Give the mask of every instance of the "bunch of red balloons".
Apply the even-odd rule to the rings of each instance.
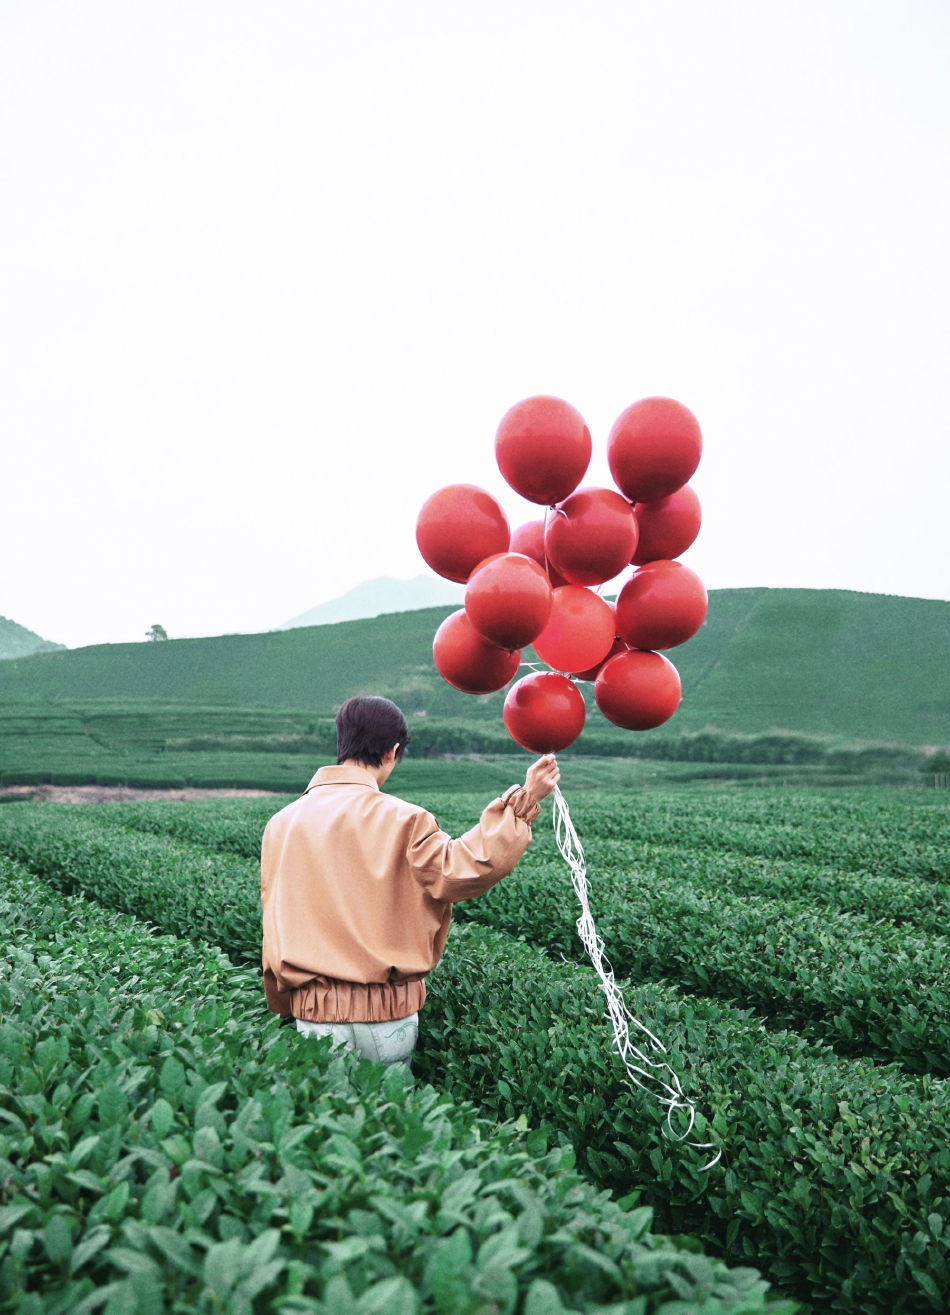
[[[688,641],[706,619],[707,593],[697,574],[675,560],[694,542],[701,524],[700,502],[688,484],[703,451],[700,427],[689,409],[671,398],[649,397],[626,408],[611,429],[606,450],[616,489],[580,487],[592,455],[591,433],[577,409],[559,398],[538,395],[515,404],[502,419],[495,440],[496,459],[503,477],[519,495],[550,510],[511,532],[504,510],[488,492],[469,484],[449,485],[430,496],[419,513],[416,534],[422,558],[441,576],[466,584],[465,605],[440,625],[433,647],[435,665],[445,681],[465,693],[486,694],[503,688],[519,671],[522,649],[529,644],[551,671],[530,673],[512,686],[504,703],[504,721],[513,739],[526,749],[544,754],[565,748],[581,734],[587,710],[576,681],[593,681],[595,703],[608,720],[629,730],[647,730],[668,721],[680,703],[681,683],[674,665],[660,652]],[[631,565],[637,567],[612,604],[594,591]]]

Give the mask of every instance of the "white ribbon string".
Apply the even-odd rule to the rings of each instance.
[[[666,1055],[666,1049],[657,1037],[630,1012],[616,983],[613,970],[604,956],[604,942],[598,934],[589,903],[589,887],[584,851],[571,819],[567,803],[559,788],[553,792],[555,838],[561,855],[571,870],[572,883],[581,908],[581,915],[577,921],[577,932],[596,972],[605,998],[617,1052],[632,1083],[653,1096],[666,1109],[665,1128],[670,1139],[684,1142],[693,1149],[716,1149],[716,1156],[702,1167],[704,1172],[719,1163],[723,1150],[714,1143],[694,1143],[687,1140],[695,1124],[696,1110],[693,1101],[683,1092],[678,1075],[666,1060],[654,1061],[645,1051]],[[673,1122],[674,1114],[681,1110],[688,1114],[688,1127],[678,1131]],[[641,1044],[637,1045],[631,1035],[631,1027],[635,1029]]]

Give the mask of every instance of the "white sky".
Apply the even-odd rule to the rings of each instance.
[[[412,528],[419,503],[444,482],[479,482],[502,496],[514,525],[536,513],[505,487],[493,464],[493,430],[511,402],[542,390],[566,397],[588,417],[597,454],[587,482],[607,483],[604,441],[615,414],[637,397],[664,392],[689,404],[702,422],[707,452],[696,480],[707,522],[688,560],[709,584],[836,587],[950,598],[950,428],[950,9],[943,0],[845,0],[541,3],[271,3],[0,0],[0,612],[68,645],[138,638],[156,620],[176,636],[267,629],[371,576],[419,572]]]

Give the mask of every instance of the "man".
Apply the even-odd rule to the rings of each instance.
[[[359,696],[346,701],[337,715],[338,766],[319,769],[303,797],[271,817],[263,837],[261,874],[264,985],[270,1010],[295,1017],[298,1031],[307,1036],[326,1036],[376,1062],[410,1064],[418,1033],[418,1013],[426,998],[425,977],[443,955],[454,902],[486,893],[515,867],[531,842],[531,825],[560,776],[554,756],[543,757],[529,768],[524,786],[513,786],[483,811],[479,824],[459,839],[450,838],[427,811],[380,791],[410,740],[406,718],[387,698]]]

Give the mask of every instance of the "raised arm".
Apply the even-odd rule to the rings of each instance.
[[[420,812],[414,821],[408,856],[413,875],[434,899],[453,902],[483,894],[514,869],[531,842],[531,825],[539,813],[541,800],[553,790],[560,776],[554,756],[546,756],[529,768],[524,786],[513,786],[485,809],[478,824],[456,840],[440,829],[431,814]]]

